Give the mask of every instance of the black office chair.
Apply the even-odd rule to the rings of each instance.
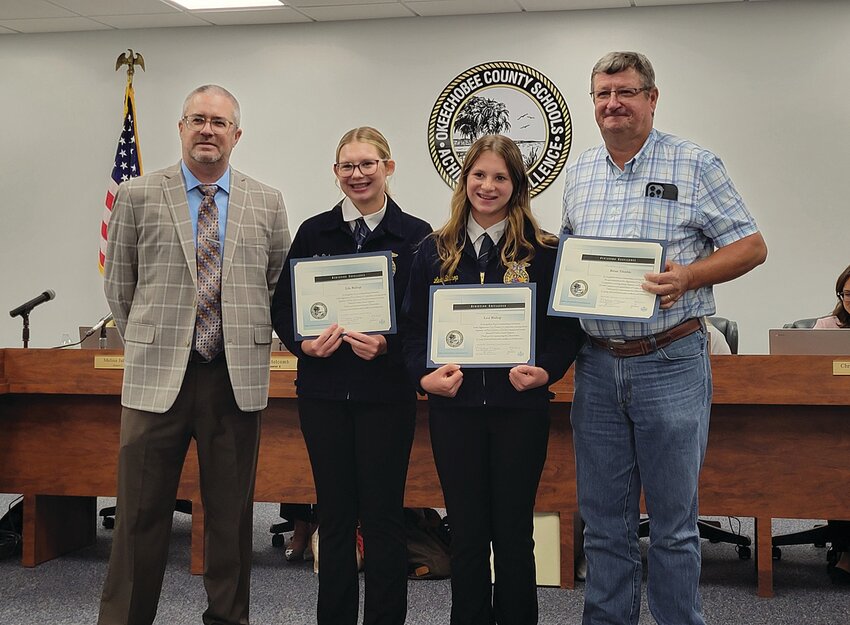
[[[818,319],[819,318],[804,318],[788,323],[784,324],[783,328],[813,328]]]
[[[723,317],[714,316],[708,318],[709,323],[724,335],[724,336],[732,354],[738,354],[738,326],[736,322]]]
[[[111,506],[103,508],[99,512],[99,514],[102,518],[101,522],[103,527],[107,529],[113,529],[115,524],[115,516],[116,510],[115,506]],[[178,499],[175,503],[175,511],[191,515],[192,513],[192,503],[188,500]]]
[[[739,558],[745,560],[751,558],[751,539],[747,536],[721,529],[720,522],[712,520],[699,519],[697,523],[700,537],[714,543],[727,543],[736,545]],[[738,327],[736,322],[725,318],[716,316],[708,318],[709,322],[719,331],[723,334],[732,354],[738,354]],[[649,518],[641,520],[639,527],[639,537],[647,537],[649,533]]]

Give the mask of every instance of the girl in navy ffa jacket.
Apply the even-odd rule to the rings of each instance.
[[[557,239],[541,230],[531,212],[528,180],[520,150],[510,139],[495,134],[478,139],[469,149],[451,203],[448,223],[423,242],[415,258],[402,313],[405,360],[413,378],[428,395],[431,440],[451,527],[452,625],[527,625],[537,622],[537,601],[532,533],[534,502],[547,451],[549,424],[549,386],[564,375],[584,338],[576,319],[546,316],[555,262]],[[425,364],[430,285],[439,284],[513,283],[536,282],[536,364],[504,368],[464,369],[453,363],[429,370]],[[491,595],[490,544],[494,551],[495,581]]]
[[[334,171],[345,198],[332,209],[306,220],[297,231],[275,293],[272,309],[274,327],[288,349],[298,357],[297,388],[299,416],[312,467],[318,502],[319,540],[319,572],[318,625],[355,625],[358,613],[358,579],[355,555],[356,526],[359,519],[366,552],[364,624],[402,624],[406,618],[407,582],[407,555],[403,511],[403,496],[415,422],[416,391],[405,374],[400,341],[396,335],[366,335],[333,325],[313,340],[295,341],[289,259],[391,250],[398,311],[409,278],[413,249],[432,229],[427,222],[404,213],[388,195],[386,181],[396,168],[386,138],[374,128],[362,127],[347,132],[338,143]]]

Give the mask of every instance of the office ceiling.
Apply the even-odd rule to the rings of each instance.
[[[705,4],[729,2],[757,2],[769,0],[287,0],[281,8],[220,11],[188,11],[167,0],[0,0],[0,34],[16,34],[193,26],[292,23],[370,19],[526,12]]]

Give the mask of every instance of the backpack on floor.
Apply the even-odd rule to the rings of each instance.
[[[408,555],[408,576],[412,579],[441,579],[450,577],[450,555],[448,525],[435,509],[428,508],[404,508]]]

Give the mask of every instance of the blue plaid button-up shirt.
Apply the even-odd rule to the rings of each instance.
[[[694,143],[653,129],[643,147],[621,170],[610,157],[604,145],[585,151],[567,171],[563,205],[562,233],[596,237],[664,240],[667,245],[667,259],[682,265],[688,265],[711,254],[714,248],[724,246],[757,232],[758,228],[718,157]],[[657,333],[673,327],[688,319],[714,314],[715,306],[711,286],[688,291],[670,310],[660,310],[652,322],[628,322],[582,319],[582,326],[589,335],[604,338],[634,338]],[[678,190],[678,200],[647,197],[648,183],[675,184]]]

